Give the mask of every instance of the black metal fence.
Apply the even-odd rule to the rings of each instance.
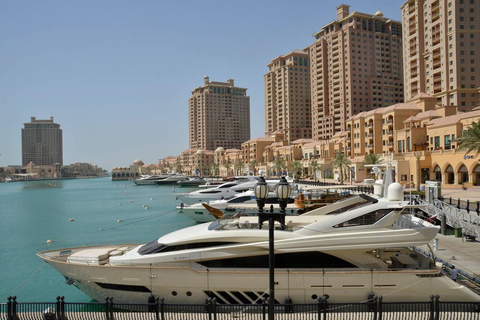
[[[470,201],[469,199],[463,200],[459,198],[455,199],[451,197],[446,198],[442,196],[437,199],[446,203],[459,209],[463,209],[470,213],[470,212],[475,213],[480,216],[480,201]],[[425,194],[418,194],[420,195],[415,195],[415,197],[419,197],[420,199],[425,200]]]
[[[114,303],[113,298],[106,298],[105,303],[73,303],[65,302],[63,297],[57,297],[57,301],[52,303],[26,303],[18,302],[15,297],[9,297],[7,303],[0,303],[0,320],[74,320],[78,319],[109,320],[128,320],[132,319],[161,320],[219,320],[237,318],[249,320],[267,320],[268,306],[265,299],[256,304],[248,305],[223,305],[217,304],[215,299],[207,299],[204,304],[169,304],[160,299],[152,297],[148,303],[140,304],[124,304]],[[275,318],[282,320],[336,320],[359,319],[363,320],[416,319],[433,320],[456,319],[469,320],[480,319],[480,302],[448,302],[440,301],[439,296],[431,296],[429,301],[423,302],[383,302],[382,297],[372,296],[367,302],[357,303],[329,303],[327,295],[318,299],[316,303],[306,304],[281,304],[275,305]]]

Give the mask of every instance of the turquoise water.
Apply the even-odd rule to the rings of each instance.
[[[177,213],[173,186],[136,186],[132,181],[112,181],[108,178],[0,183],[0,283],[0,302],[6,302],[7,297],[15,295],[20,302],[41,302],[54,301],[56,296],[65,296],[67,302],[86,302],[92,300],[74,287],[65,284],[63,277],[36,256],[37,250],[42,249],[103,243],[142,243],[151,241],[169,232],[195,224],[189,218]],[[193,189],[182,188],[177,191],[185,192]],[[47,240],[52,240],[52,244],[47,244]]]

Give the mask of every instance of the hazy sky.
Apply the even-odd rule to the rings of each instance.
[[[211,81],[223,81],[233,77],[236,86],[248,88],[251,105],[251,138],[264,136],[264,91],[263,76],[268,70],[266,66],[273,58],[306,47],[314,42],[312,34],[320,30],[322,26],[336,19],[336,7],[343,3],[351,5],[350,10],[373,14],[379,9],[386,17],[400,21],[402,1],[367,0],[359,1],[255,1],[198,1],[128,0],[37,1],[7,0],[0,3],[0,166],[21,164],[21,128],[33,115],[38,119],[49,119],[52,115],[63,131],[64,164],[83,162],[96,164],[108,170],[116,166],[128,166],[136,159],[142,159],[146,163],[157,163],[158,159],[171,155],[177,156],[188,147],[188,99],[193,89],[203,85],[203,76],[208,75]]]

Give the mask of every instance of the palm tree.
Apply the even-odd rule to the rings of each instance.
[[[256,160],[252,160],[249,165],[249,169],[254,172],[253,173],[255,176],[256,172],[256,169],[258,165],[258,161]]]
[[[183,173],[183,167],[180,163],[176,165],[176,171],[180,173]]]
[[[344,172],[351,164],[351,162],[344,153],[337,153],[332,161],[332,167],[339,170],[339,175],[340,183],[343,183],[343,177]]]
[[[277,174],[282,171],[282,170],[286,168],[285,160],[282,158],[278,158],[274,159],[272,167],[276,173]]]
[[[303,167],[302,163],[298,161],[293,161],[295,162],[291,163],[290,167],[291,173],[292,171],[295,179],[295,176],[299,177],[300,173],[304,172],[303,171]]]
[[[317,161],[313,160],[314,161],[310,161],[309,166],[308,164],[310,172],[313,172],[315,182],[316,180],[316,176],[317,170],[321,170],[321,166]]]
[[[219,168],[219,164],[215,162],[213,162],[210,166],[211,175],[213,176],[217,175],[218,170]]]
[[[480,153],[480,121],[476,123],[473,121],[471,126],[467,128],[467,130],[463,132],[462,136],[457,138],[458,146],[458,150],[466,150],[466,154],[471,152],[475,152],[477,157]]]
[[[242,160],[240,159],[238,159],[235,163],[234,165],[236,174],[239,175],[241,175],[241,172],[244,166],[244,164]]]
[[[383,160],[378,154],[374,153],[368,153],[370,154],[366,154],[364,158],[364,165],[371,165],[380,164],[384,161]],[[371,173],[371,169],[369,167],[367,170],[367,173]]]
[[[227,161],[223,166],[224,166],[227,172],[227,177],[229,174],[229,172],[232,166],[230,162],[231,161]]]
[[[416,159],[416,191],[420,192],[420,185],[421,179],[420,181],[421,170],[421,166],[420,161],[422,156],[422,152],[415,152],[414,155]]]

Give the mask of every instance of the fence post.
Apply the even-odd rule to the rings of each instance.
[[[319,297],[317,299],[317,320],[321,320],[321,316],[323,307],[322,308],[323,304],[323,299]]]
[[[449,205],[452,205],[452,197],[450,197],[449,200]]]
[[[378,299],[378,320],[382,320],[383,316],[383,298],[381,295]]]
[[[330,295],[326,294],[322,297],[323,303],[323,320],[326,320],[327,318],[328,306],[328,302],[329,296]]]
[[[63,320],[65,319],[64,310],[65,306],[64,308],[65,303],[64,300],[64,296],[60,297],[61,296],[57,296],[56,299],[56,319],[59,320]]]
[[[438,294],[436,295],[435,296],[435,319],[433,320],[438,320],[440,319],[439,315],[440,311],[440,305],[439,300],[440,296]]]
[[[480,215],[480,201],[477,201],[476,204],[476,211],[477,215]]]
[[[266,320],[266,298],[262,296],[262,319],[265,320]]]
[[[372,298],[368,300],[370,305],[371,303],[370,310],[373,311],[373,320],[377,320],[377,297],[373,294]]]
[[[160,300],[161,304],[160,305],[161,316],[161,320],[165,320],[165,306],[164,299],[163,296]]]
[[[8,297],[7,308],[7,320],[11,320],[12,318],[12,297],[10,296]]]
[[[11,313],[12,318],[10,319],[15,320],[19,319],[17,313],[17,303],[16,298],[18,297],[14,296],[13,295],[12,301],[13,299],[12,306],[12,315]]]
[[[211,320],[212,320],[211,303],[212,298],[210,297],[209,296],[206,300],[206,311],[208,314],[208,319]]]
[[[156,320],[160,320],[159,317],[159,300],[158,296],[155,300],[154,310],[156,315]]]
[[[110,317],[109,308],[110,310],[110,302],[109,297],[106,297],[105,300],[105,312],[106,320],[113,320]]]
[[[430,295],[430,313],[429,320],[434,320],[435,308],[435,306],[434,295]]]
[[[214,297],[211,301],[212,305],[213,317],[214,320],[217,320],[217,316],[216,307],[217,303],[216,302],[216,298]]]
[[[469,209],[470,203],[468,198],[467,201],[467,205],[466,210],[469,214],[470,211],[470,207]]]
[[[460,209],[460,198],[458,198],[457,202],[458,200],[457,205],[457,209]]]

